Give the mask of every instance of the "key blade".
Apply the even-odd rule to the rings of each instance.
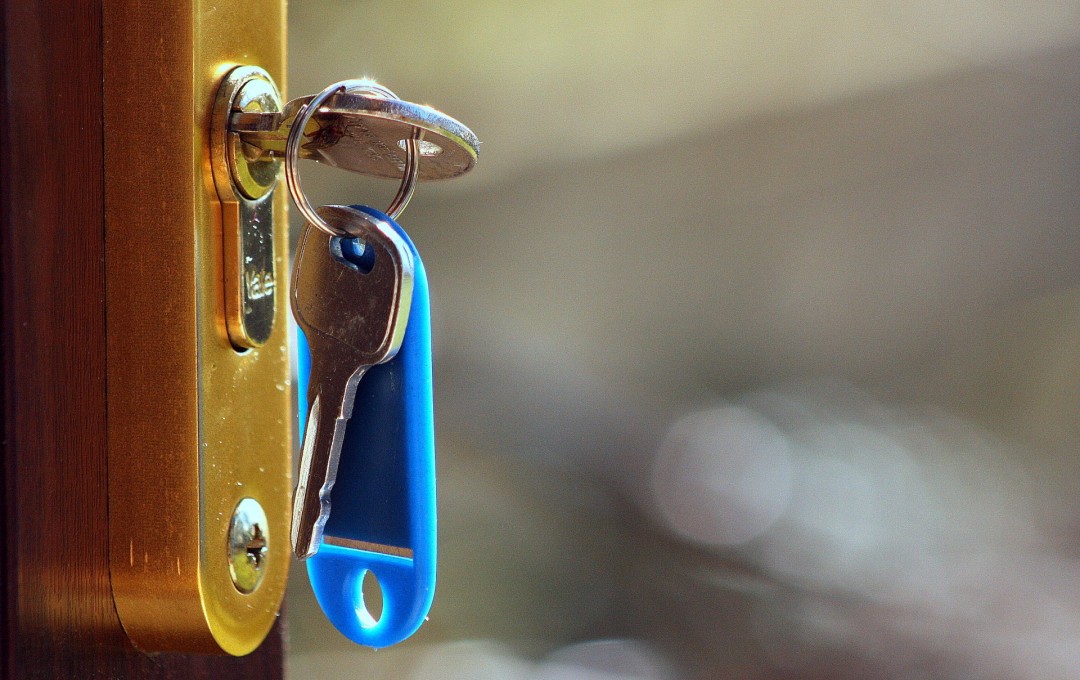
[[[312,470],[316,447],[316,434],[319,428],[320,400],[317,396],[311,406],[308,414],[296,487],[294,492],[292,514],[291,539],[294,552],[298,558],[304,559],[314,554],[313,545],[317,545],[323,531],[325,520],[320,523],[321,507],[313,520],[309,508],[311,495],[320,496],[324,494],[322,487],[314,488]]]
[[[292,520],[292,541],[294,553],[300,560],[309,557],[317,552],[330,510],[330,494],[335,481],[346,423],[352,411],[357,385],[368,366],[361,366],[350,374],[338,365],[327,366],[326,355],[317,345],[312,348],[312,363],[309,397],[311,405],[308,414],[296,487],[294,492]],[[320,362],[317,356],[325,357]]]

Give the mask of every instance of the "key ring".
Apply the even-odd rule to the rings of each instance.
[[[294,203],[304,219],[317,228],[333,237],[354,236],[333,227],[319,216],[303,191],[298,171],[300,144],[304,129],[324,102],[340,92],[350,91],[363,93],[386,99],[397,99],[396,95],[386,88],[366,80],[345,80],[331,85],[316,95],[298,112],[290,129],[286,145],[285,173],[287,186]],[[423,129],[413,126],[413,133],[405,142],[406,157],[403,169],[403,176],[396,195],[386,213],[393,219],[403,211],[414,193],[419,171],[419,143],[423,136]]]

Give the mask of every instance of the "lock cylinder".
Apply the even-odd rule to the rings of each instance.
[[[210,155],[214,182],[222,209],[222,233],[226,329],[230,342],[241,351],[264,345],[269,338],[274,324],[277,275],[274,256],[274,194],[281,168],[281,160],[263,156],[228,128],[233,112],[276,113],[281,111],[281,96],[266,70],[252,66],[238,66],[226,74],[218,90],[211,122]]]

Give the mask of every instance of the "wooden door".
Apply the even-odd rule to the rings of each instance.
[[[9,0],[0,11],[5,70],[0,125],[3,213],[0,249],[3,392],[4,503],[3,622],[0,651],[6,678],[29,678],[282,678],[282,626],[279,622],[259,650],[246,657],[143,653],[129,643],[114,607],[109,574],[106,335],[104,138],[103,39],[103,0]],[[173,40],[173,26],[162,25],[154,40]]]

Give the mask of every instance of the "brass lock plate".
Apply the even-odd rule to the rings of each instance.
[[[273,625],[283,598],[290,560],[289,538],[293,398],[285,295],[248,297],[269,304],[269,324],[260,331],[244,317],[246,340],[237,341],[237,287],[241,287],[231,251],[246,245],[226,240],[234,231],[219,193],[212,164],[212,121],[217,94],[228,73],[239,65],[257,65],[283,87],[285,3],[250,0],[214,4],[185,0],[167,4],[120,0],[104,4],[105,110],[106,293],[110,574],[116,609],[130,640],[143,650],[246,654],[256,649]],[[273,290],[287,290],[287,238],[284,191],[273,191],[262,208],[275,226],[264,234],[269,241],[261,271],[273,273]]]

